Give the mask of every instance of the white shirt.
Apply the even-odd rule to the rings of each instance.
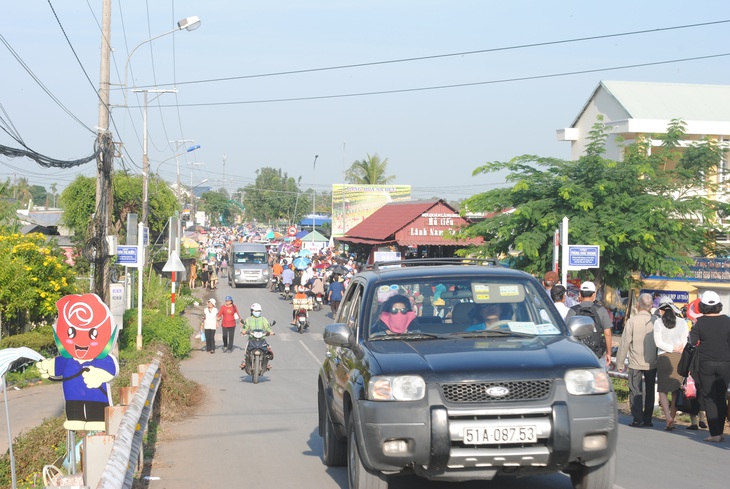
[[[560,314],[564,320],[567,314],[570,309],[565,303],[566,302],[555,302],[554,304],[556,308]]]
[[[210,329],[215,330],[217,325],[217,317],[218,311],[217,307],[209,308],[206,306],[204,309],[204,329]]]
[[[675,327],[671,329],[666,328],[663,323],[661,317],[654,322],[653,329],[654,340],[658,350],[658,354],[671,353],[676,346],[684,346],[688,339],[689,329],[685,319],[677,317]]]

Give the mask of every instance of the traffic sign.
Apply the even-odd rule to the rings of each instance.
[[[291,236],[295,236],[297,232],[297,228],[294,226],[290,226],[288,229],[288,235]]]
[[[117,263],[129,267],[138,267],[138,245],[117,245]]]
[[[576,269],[599,268],[600,258],[600,248],[596,245],[568,245],[568,269]]]

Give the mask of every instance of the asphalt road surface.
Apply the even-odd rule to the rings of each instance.
[[[262,305],[264,316],[277,322],[269,342],[276,354],[271,369],[256,386],[239,367],[245,342],[236,329],[236,346],[233,353],[222,353],[220,335],[216,339],[218,349],[214,355],[195,350],[190,359],[183,362],[183,371],[188,377],[205,385],[207,400],[194,417],[165,425],[164,441],[157,446],[150,475],[149,488],[182,489],[244,487],[248,489],[297,488],[337,489],[347,487],[346,468],[326,468],[321,461],[322,441],[317,432],[317,410],[316,387],[318,368],[326,350],[321,336],[324,326],[330,322],[328,308],[310,313],[311,329],[301,335],[290,326],[292,306],[267,289],[251,288],[232,289],[222,281],[219,290],[210,292],[221,303],[226,294],[232,295],[243,316],[248,315],[250,303],[257,302]],[[730,450],[730,441],[720,444],[702,443],[708,431],[690,432],[681,427],[673,432],[663,432],[663,423],[657,421],[654,428],[631,428],[625,425],[631,420],[622,416],[619,440],[616,488],[637,489],[696,487],[709,488],[726,488]],[[437,483],[410,477],[397,478],[390,483],[391,488],[528,489],[568,489],[572,487],[568,478],[560,473],[550,476],[515,479],[507,478],[459,484]]]

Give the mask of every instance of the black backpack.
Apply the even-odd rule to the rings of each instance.
[[[594,330],[593,334],[578,339],[587,346],[600,358],[606,353],[605,339],[603,329],[600,325],[600,321],[598,315],[598,306],[592,304],[588,307],[579,304],[570,308],[575,312],[575,316],[584,316],[591,317],[594,323]]]

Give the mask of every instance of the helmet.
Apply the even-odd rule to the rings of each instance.
[[[232,296],[226,296],[225,299],[225,301],[233,301],[233,300]]]
[[[253,303],[251,306],[251,310],[254,311],[260,311],[262,310],[260,304],[258,303]]]

